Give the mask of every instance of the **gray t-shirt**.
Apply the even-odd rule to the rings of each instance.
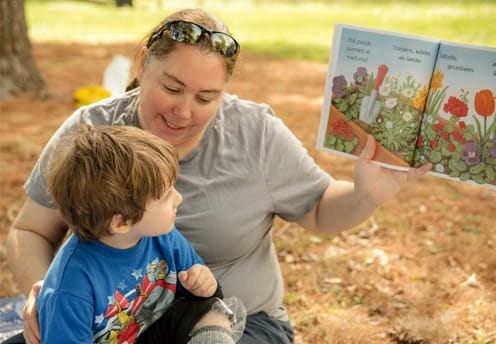
[[[287,314],[282,306],[283,292],[283,280],[271,234],[271,229],[275,214],[288,221],[297,221],[311,209],[329,184],[331,177],[316,164],[299,141],[273,112],[269,106],[242,100],[233,95],[226,94],[217,113],[210,123],[199,145],[180,161],[180,174],[176,186],[184,200],[178,210],[176,225],[210,267],[221,284],[225,296],[239,296],[243,301],[250,315],[262,310],[281,320],[287,320]],[[44,170],[51,151],[58,138],[68,132],[82,120],[93,125],[138,125],[137,112],[139,88],[116,98],[111,98],[76,111],[61,127],[47,145],[25,186],[28,195],[35,201],[44,206],[53,206],[45,193]]]

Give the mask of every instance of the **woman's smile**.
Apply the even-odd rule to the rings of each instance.
[[[169,129],[176,130],[180,130],[185,128],[185,126],[183,126],[175,125],[172,121],[168,120],[165,116],[162,116],[163,119],[166,125]]]

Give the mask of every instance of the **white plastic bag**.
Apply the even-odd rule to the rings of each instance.
[[[103,79],[103,87],[110,92],[113,96],[124,93],[130,78],[130,71],[131,63],[130,59],[122,55],[115,55],[110,64],[106,68],[104,72]]]

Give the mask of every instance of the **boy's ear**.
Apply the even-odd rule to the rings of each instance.
[[[131,222],[130,220],[126,220],[123,215],[119,214],[115,214],[117,215],[113,215],[110,225],[110,227],[113,233],[118,234],[124,234],[130,231],[131,227]]]

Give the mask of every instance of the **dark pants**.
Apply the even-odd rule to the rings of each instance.
[[[206,298],[199,298],[191,299],[183,297],[178,297],[164,315],[160,318],[139,336],[136,344],[163,344],[165,338],[167,343],[176,344],[186,344],[189,339],[189,335],[194,326],[205,314],[211,310],[213,304],[217,299],[216,297]],[[1,344],[25,344],[26,342],[22,332],[5,341]]]
[[[294,334],[290,322],[279,321],[269,316],[263,312],[258,313],[247,317],[246,328],[242,337],[237,343],[240,344],[258,344],[262,343],[281,344],[290,344],[294,342]],[[158,320],[139,337],[138,344],[145,344],[163,343],[164,334],[161,327],[164,322],[176,321],[176,324],[181,323],[177,319],[167,320],[169,311],[163,317]],[[199,314],[206,314],[200,309],[204,306],[207,312],[210,308],[205,306],[196,305],[194,307],[196,315],[188,320],[185,320],[188,324],[192,324],[191,329],[201,317]],[[26,343],[22,334],[22,332],[1,344],[24,344]],[[182,330],[182,337],[184,333],[189,334],[187,331],[187,324],[183,323],[184,330]],[[167,331],[170,331],[171,323],[165,325]],[[192,312],[190,308],[187,312]]]
[[[25,344],[26,342],[23,335],[23,332],[20,333],[10,338],[3,342],[1,343],[4,344]]]
[[[165,338],[167,343],[178,344],[186,344],[189,339],[189,335],[196,324],[202,317],[212,309],[212,305],[216,302],[217,298],[213,297],[204,299],[188,299],[183,297],[179,297],[174,301],[169,310],[146,330],[143,334],[138,337],[137,344],[163,344]]]
[[[260,312],[247,317],[246,327],[243,335],[237,343],[240,344],[258,344],[262,343],[279,344],[290,344],[294,342],[294,333],[290,322],[280,321],[271,317],[264,312]]]

